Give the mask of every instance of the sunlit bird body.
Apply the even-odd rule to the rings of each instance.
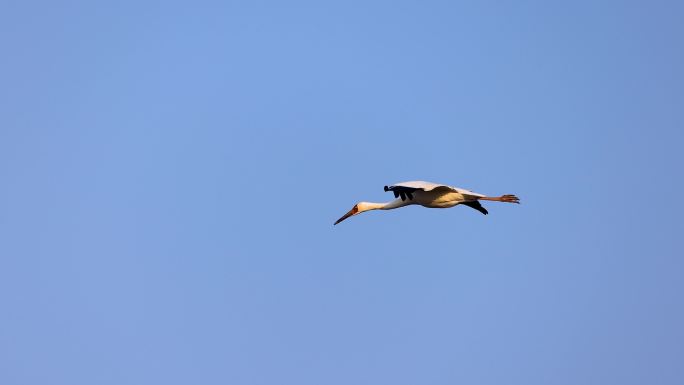
[[[486,215],[488,212],[478,201],[483,200],[513,203],[519,203],[519,199],[514,195],[504,195],[497,197],[490,197],[464,189],[459,188],[447,185],[421,181],[410,181],[383,187],[385,191],[392,191],[396,199],[385,203],[359,202],[346,214],[336,221],[335,225],[350,217],[366,211],[375,210],[387,210],[394,209],[410,205],[419,205],[430,208],[448,208],[461,204],[472,208]]]

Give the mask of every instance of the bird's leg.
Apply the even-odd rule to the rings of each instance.
[[[514,195],[510,194],[506,194],[499,197],[482,197],[478,199],[480,200],[497,201],[501,202],[514,203],[518,203],[519,205],[519,198]]]

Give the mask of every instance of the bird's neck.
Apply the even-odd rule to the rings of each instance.
[[[363,211],[376,210],[380,209],[381,210],[387,210],[396,208],[404,206],[406,202],[403,202],[399,199],[393,201],[382,203],[367,202],[363,202]]]
[[[385,209],[387,203],[381,203],[369,202],[365,202],[364,206],[365,210],[365,211],[372,210]]]

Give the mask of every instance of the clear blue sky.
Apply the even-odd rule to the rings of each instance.
[[[11,385],[229,384],[233,385],[648,384],[682,384],[684,380],[684,246],[683,241],[684,7],[680,1],[489,1],[275,2],[5,1],[0,18],[0,383]],[[413,208],[363,214],[334,227],[332,223],[359,201],[387,201],[382,185],[414,179],[446,183],[488,194],[516,193],[522,205],[487,203],[488,217],[463,206],[443,211]]]

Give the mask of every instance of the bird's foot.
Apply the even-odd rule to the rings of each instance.
[[[502,195],[500,198],[502,202],[515,203],[520,204],[519,199],[517,196],[510,194],[506,194],[508,195]]]

